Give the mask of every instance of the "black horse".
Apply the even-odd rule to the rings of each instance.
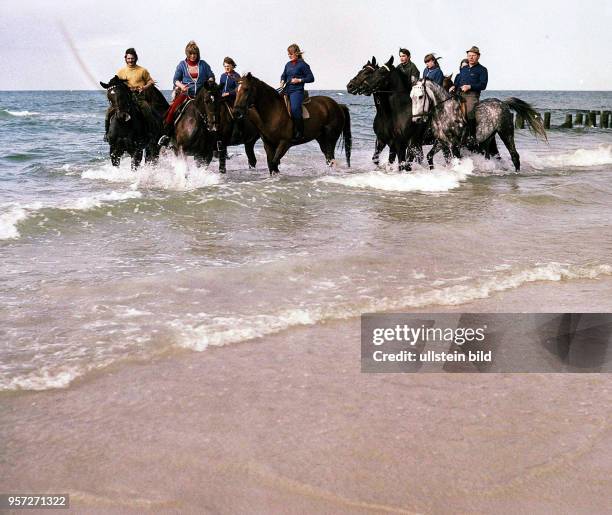
[[[145,150],[145,162],[155,162],[159,155],[159,148],[157,142],[161,134],[161,115],[169,105],[161,93],[154,87],[148,88],[145,99],[149,105],[153,114],[148,121],[137,101],[127,85],[127,80],[115,76],[107,83],[100,82],[101,86],[107,90],[107,98],[110,104],[109,123],[107,134],[107,138],[110,148],[110,155],[113,166],[119,166],[121,157],[126,151],[131,157],[131,165],[134,170],[140,165]]]
[[[254,146],[260,135],[256,127],[246,117],[236,121],[231,104],[221,96],[218,86],[205,84],[207,94],[202,93],[202,104],[205,110],[206,122],[210,137],[219,156],[219,173],[226,173],[227,146],[244,144],[245,150],[250,168],[255,168],[257,162],[254,150]]]
[[[363,88],[370,93],[388,93],[388,109],[381,109],[381,115],[384,119],[384,127],[390,127],[392,145],[397,153],[399,164],[399,170],[410,170],[412,161],[416,158],[421,162],[422,156],[422,145],[425,129],[425,124],[419,123],[414,123],[412,113],[412,104],[410,93],[412,85],[409,79],[399,70],[393,66],[393,55],[385,64],[377,69],[363,81]]]
[[[373,163],[378,167],[380,159],[380,154],[386,146],[389,146],[389,163],[393,163],[396,157],[396,153],[393,144],[392,130],[390,122],[391,118],[387,113],[390,111],[389,98],[389,94],[385,92],[381,93],[376,92],[372,94],[374,100],[376,111],[373,123],[373,129],[376,136],[375,149],[372,159]],[[375,57],[372,57],[350,81],[347,85],[347,92],[350,94],[359,95],[363,94],[368,96],[371,94],[369,90],[365,85],[365,80],[379,68]]]

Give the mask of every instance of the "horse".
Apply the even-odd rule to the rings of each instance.
[[[161,133],[161,123],[160,113],[169,106],[161,92],[154,87],[149,88],[147,99],[152,107],[154,126],[150,127],[140,107],[134,97],[127,84],[127,79],[121,79],[115,75],[108,83],[100,82],[101,86],[107,91],[107,98],[110,104],[110,112],[107,138],[109,145],[112,166],[119,166],[121,157],[126,151],[131,157],[131,169],[136,169],[141,163],[144,152],[146,149],[145,162],[155,162],[159,155],[159,147],[157,141]]]
[[[308,104],[309,118],[304,120],[304,137],[297,143],[292,142],[293,124],[283,97],[273,88],[250,73],[239,79],[234,109],[236,119],[241,120],[247,117],[255,126],[261,135],[266,153],[270,175],[278,173],[281,159],[292,145],[304,143],[316,139],[329,167],[335,163],[335,147],[341,135],[343,135],[347,165],[350,168],[350,161],[352,137],[350,123],[350,114],[347,106],[338,103],[328,96],[313,96]]]
[[[388,99],[388,93],[373,93],[376,112],[373,123],[373,129],[376,136],[375,149],[372,159],[373,163],[378,167],[380,154],[388,144],[389,148],[389,164],[394,163],[396,155],[392,140],[391,129],[389,122],[390,118],[382,113],[390,110]],[[379,68],[374,55],[349,82],[347,85],[347,93],[355,95],[365,94],[369,96],[368,88],[364,85],[364,81]]]
[[[381,110],[381,114],[384,119],[385,127],[390,127],[391,133],[391,140],[398,156],[399,170],[411,170],[411,162],[417,157],[420,162],[422,155],[422,144],[425,128],[424,124],[416,124],[413,119],[410,92],[412,85],[408,78],[392,64],[395,57],[391,56],[387,62],[364,80],[364,89],[371,93],[388,93],[388,109]]]
[[[214,138],[219,156],[219,173],[226,173],[226,150],[228,146],[244,144],[245,149],[250,169],[256,167],[257,160],[254,151],[254,145],[260,137],[256,127],[248,119],[243,119],[241,124],[235,120],[233,110],[228,101],[223,99],[217,86],[206,86],[208,94],[203,96],[203,104],[205,111],[208,129],[212,138]]]
[[[495,98],[486,99],[478,103],[475,108],[476,132],[475,136],[476,142],[480,149],[484,150],[486,158],[490,157],[491,148],[490,144],[498,133],[509,152],[516,171],[520,171],[520,157],[515,147],[512,109],[526,120],[532,133],[536,136],[548,140],[541,118],[531,105],[515,97],[511,97],[502,101]],[[466,123],[465,119],[459,108],[459,101],[455,99],[442,87],[430,81],[420,79],[415,86],[416,91],[412,95],[414,116],[423,116],[428,112],[431,116],[432,127],[436,137],[442,146],[454,146],[453,156],[459,157],[458,150]],[[438,149],[436,143],[428,155],[429,168],[433,168],[433,156]]]
[[[208,129],[208,120],[206,114],[206,100],[209,94],[209,86],[206,85],[198,91],[195,97],[187,100],[177,111],[174,122],[173,141],[172,145],[179,156],[189,155],[193,156],[197,166],[208,166],[212,160],[216,141],[212,131]]]

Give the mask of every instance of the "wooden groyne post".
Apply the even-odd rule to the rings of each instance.
[[[560,126],[563,128],[573,128],[572,115],[573,114],[567,113],[565,117],[565,122]]]
[[[601,115],[599,127],[602,128],[608,128],[609,126],[609,119],[611,112],[609,111],[603,111]]]
[[[544,115],[544,128],[546,129],[550,129],[551,115],[551,113],[549,112],[545,112]]]

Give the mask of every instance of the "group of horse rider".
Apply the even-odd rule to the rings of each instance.
[[[486,89],[488,81],[488,69],[479,63],[480,53],[478,46],[473,46],[466,51],[467,57],[461,61],[459,71],[449,92],[460,94],[465,103],[468,126],[473,133],[474,119],[474,108],[479,101],[481,92]],[[432,53],[428,53],[424,58],[425,68],[422,74],[422,78],[430,80],[442,86],[445,77],[438,62],[441,58]],[[410,50],[402,47],[399,51],[400,63],[397,68],[408,77],[412,84],[419,78],[419,70],[411,60]]]
[[[194,98],[206,84],[215,84],[215,75],[208,63],[201,59],[199,47],[194,41],[189,41],[185,48],[185,58],[178,63],[173,78],[173,92],[171,104],[166,113],[154,113],[146,99],[146,90],[156,84],[147,69],[137,64],[138,58],[135,48],[129,48],[124,52],[125,65],[116,72],[118,78],[126,80],[134,98],[140,108],[146,127],[153,127],[156,122],[155,117],[163,115],[163,134],[159,141],[160,145],[167,144],[172,134],[175,116],[180,107],[187,101]],[[297,44],[291,44],[287,49],[289,59],[282,73],[279,91],[288,97],[293,121],[294,141],[299,141],[303,136],[304,125],[302,111],[302,104],[304,100],[304,84],[314,82],[314,76],[309,65],[303,60],[303,53]],[[239,81],[241,77],[235,70],[237,65],[231,57],[225,57],[223,63],[224,70],[220,77],[218,86],[222,99],[233,106]],[[106,112],[105,134],[108,134],[111,109]]]

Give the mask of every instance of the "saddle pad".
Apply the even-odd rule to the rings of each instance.
[[[194,99],[190,99],[184,102],[183,102],[179,108],[174,120],[174,125],[176,125],[184,113],[184,112],[186,108],[193,100]]]
[[[308,102],[304,101],[302,105],[302,116],[305,120],[306,119],[310,118],[310,115],[307,109],[304,104]],[[289,98],[287,95],[283,95],[283,96],[288,113],[291,118],[291,108]],[[307,100],[310,101],[310,98]]]

